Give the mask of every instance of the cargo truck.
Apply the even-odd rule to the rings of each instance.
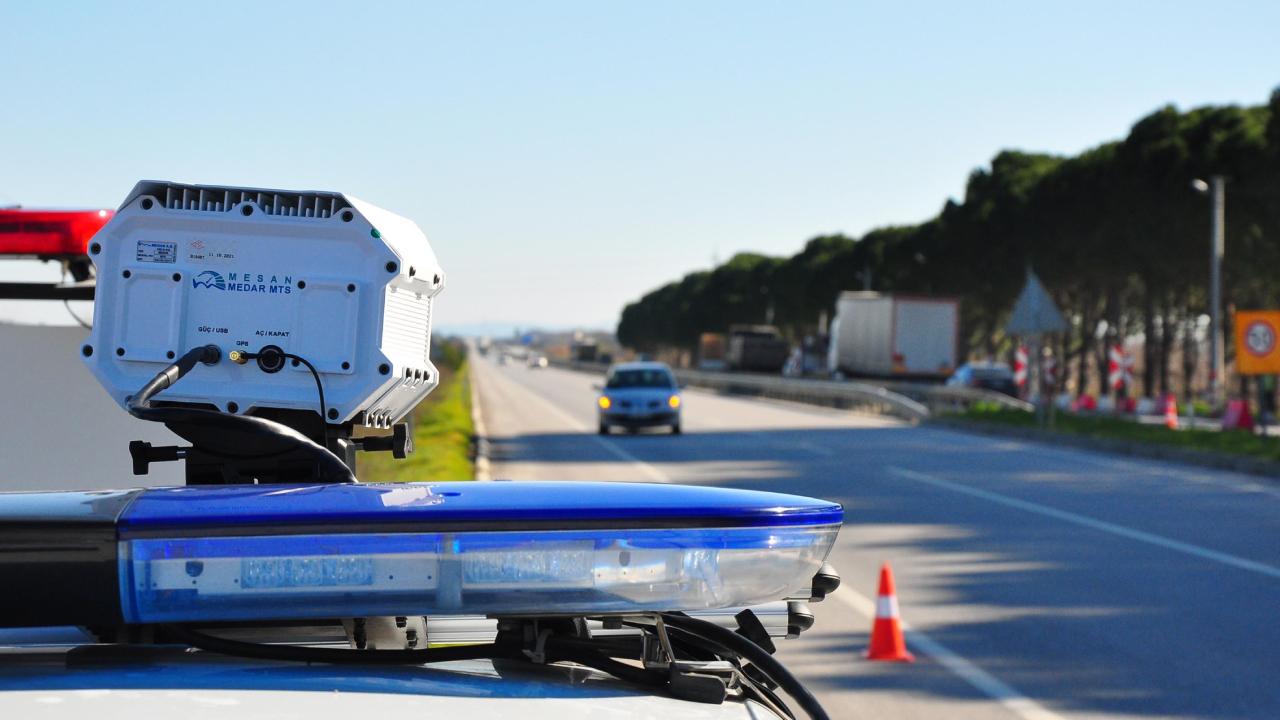
[[[782,337],[777,328],[769,325],[731,325],[729,329],[729,340],[726,358],[728,369],[775,373],[780,373],[790,354],[790,346]]]
[[[952,298],[893,295],[862,291],[846,291],[839,296],[831,328],[827,368],[834,375],[943,379],[950,375],[956,365],[959,316],[959,300]]]
[[[598,344],[593,340],[588,339],[574,342],[570,349],[570,360],[574,362],[580,362],[589,363],[598,362],[599,348]]]
[[[702,333],[699,338],[697,362],[697,369],[707,371],[722,371],[726,369],[727,340],[725,335],[718,333]]]

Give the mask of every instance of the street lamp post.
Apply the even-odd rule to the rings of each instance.
[[[1221,268],[1224,255],[1225,211],[1225,178],[1220,175],[1212,175],[1208,183],[1200,179],[1193,180],[1192,186],[1197,192],[1210,195],[1212,203],[1211,220],[1210,285],[1209,295],[1210,323],[1210,397],[1215,404],[1221,404],[1222,400],[1224,356],[1222,332],[1221,285]]]

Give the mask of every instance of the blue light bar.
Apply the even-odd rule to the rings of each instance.
[[[120,517],[120,587],[123,618],[134,623],[412,615],[605,614],[740,607],[803,596],[834,542],[843,514],[838,505],[794,496],[709,488],[640,484],[480,483],[474,484],[184,488],[143,492]]]
[[[800,496],[722,488],[641,483],[492,482],[488,483],[226,486],[179,487],[148,490],[131,504],[119,523],[123,533],[251,525],[278,527],[282,525],[424,523],[476,526],[492,529],[498,524],[526,528],[551,525],[558,528],[593,523],[683,525],[702,527],[717,525],[744,527],[841,523],[842,510],[839,504]]]

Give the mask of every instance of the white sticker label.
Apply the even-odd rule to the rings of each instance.
[[[205,263],[217,263],[228,264],[236,261],[236,246],[234,241],[222,240],[216,240],[195,239],[188,242],[186,248],[186,257],[189,261]]]
[[[136,258],[137,262],[162,263],[176,263],[176,242],[137,241]]]

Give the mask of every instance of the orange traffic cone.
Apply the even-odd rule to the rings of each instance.
[[[898,605],[892,572],[887,561],[881,567],[875,618],[873,624],[870,646],[865,656],[867,659],[881,661],[914,662],[914,656],[907,651],[900,622]]]
[[[1179,426],[1176,401],[1174,395],[1170,393],[1166,395],[1165,402],[1164,418],[1166,427],[1173,430],[1177,430]]]

